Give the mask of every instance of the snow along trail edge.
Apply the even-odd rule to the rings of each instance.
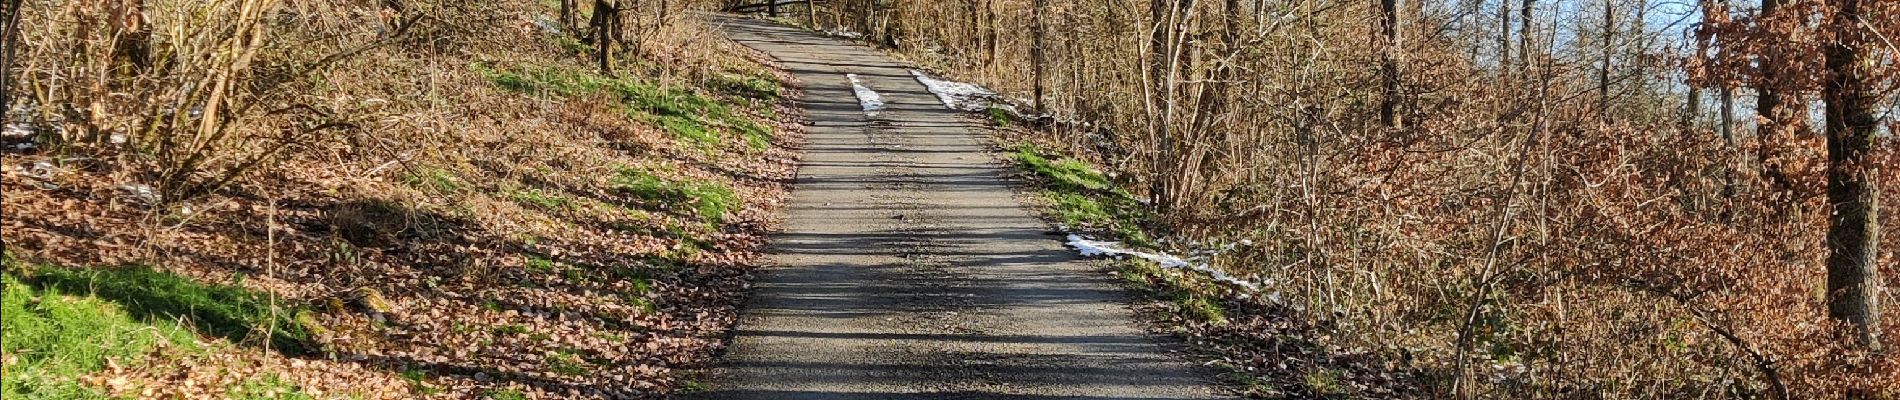
[[[1011,170],[988,153],[980,130],[963,112],[946,109],[904,66],[870,49],[767,21],[719,17],[730,37],[777,59],[800,80],[808,141],[782,232],[773,236],[769,250],[771,267],[759,270],[755,287],[720,365],[705,376],[710,389],[693,397],[718,399],[1226,399],[1208,372],[1172,354],[1173,339],[1148,334],[1125,303],[1128,298],[1097,263],[1084,262],[1019,202]],[[879,94],[883,106],[876,117],[867,115],[855,89],[860,86]]]

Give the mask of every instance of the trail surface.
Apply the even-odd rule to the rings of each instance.
[[[1134,323],[1121,294],[1098,269],[1080,261],[1019,204],[1005,168],[985,150],[976,128],[957,112],[947,109],[899,63],[867,48],[759,20],[719,19],[733,39],[778,58],[803,85],[801,104],[809,119],[808,140],[783,232],[772,238],[773,267],[762,271],[726,356],[708,378],[712,389],[699,397],[718,399],[1193,399],[1221,397],[1200,371],[1175,357]],[[885,108],[872,117],[862,109],[847,73],[881,95]]]

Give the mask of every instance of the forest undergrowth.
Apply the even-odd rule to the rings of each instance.
[[[761,57],[729,41],[690,13],[705,6],[690,2],[623,12],[626,36],[615,73],[603,75],[591,60],[594,44],[558,22],[558,3],[477,1],[293,2],[247,0],[135,2],[91,0],[26,1],[3,155],[5,270],[5,398],[652,398],[702,387],[690,372],[707,364],[729,329],[794,170],[798,134],[790,84]]]
[[[1259,294],[1166,280],[1185,275],[1135,265],[1130,283],[1151,292],[1168,325],[1204,351],[1204,359],[1240,372],[1229,381],[1260,397],[1579,398],[1892,398],[1900,395],[1900,357],[1869,343],[1867,332],[1895,332],[1900,317],[1847,304],[1893,304],[1894,260],[1895,224],[1859,219],[1841,203],[1892,209],[1895,197],[1852,193],[1893,193],[1892,118],[1849,112],[1890,102],[1896,84],[1889,38],[1898,26],[1890,3],[1843,1],[1695,2],[1679,4],[1653,1],[1517,2],[1082,1],[989,0],[964,2],[843,2],[788,8],[779,20],[854,38],[948,76],[990,87],[1030,114],[1031,133],[1004,134],[998,144],[1038,182],[1052,218],[1071,228],[1180,255],[1246,242],[1207,259],[1217,268],[1263,285]],[[1830,256],[1854,252],[1830,234],[1868,226],[1866,262]]]

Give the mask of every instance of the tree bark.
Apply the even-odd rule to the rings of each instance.
[[[1044,114],[1045,70],[1045,27],[1043,14],[1047,12],[1046,5],[1046,0],[1033,0],[1031,12],[1032,22],[1031,56],[1033,79],[1033,100],[1035,112]]]
[[[1381,14],[1379,31],[1384,44],[1381,56],[1382,97],[1380,107],[1380,117],[1382,125],[1388,128],[1403,128],[1403,117],[1399,115],[1398,108],[1401,96],[1399,62],[1402,50],[1401,32],[1402,26],[1397,6],[1398,0],[1380,0]]]
[[[1519,25],[1518,50],[1520,67],[1520,71],[1527,70],[1531,63],[1531,46],[1530,42],[1533,25],[1533,13],[1536,0],[1522,0],[1520,11]]]
[[[1172,58],[1170,48],[1169,32],[1173,29],[1171,5],[1171,0],[1150,0],[1151,18],[1153,25],[1149,40],[1150,55],[1148,68],[1149,84],[1149,113],[1153,115],[1150,119],[1150,134],[1157,151],[1153,153],[1150,164],[1152,180],[1150,186],[1150,203],[1159,210],[1165,212],[1169,208],[1166,200],[1169,190],[1169,174],[1165,172],[1171,156],[1172,141],[1171,122],[1166,113],[1155,110],[1167,108],[1165,104],[1172,101],[1168,81],[1171,77],[1169,63]]]
[[[5,0],[6,14],[0,18],[0,127],[9,122],[12,103],[13,67],[15,54],[18,43],[18,29],[21,18],[20,14],[22,5],[25,0]],[[0,244],[0,248],[4,248],[4,244]]]
[[[1512,64],[1510,44],[1511,44],[1511,10],[1509,1],[1500,1],[1498,9],[1499,24],[1498,59],[1497,69],[1500,74],[1507,74]]]
[[[1781,61],[1780,52],[1773,45],[1765,49],[1760,60],[1761,69],[1757,88],[1757,113],[1760,117],[1756,135],[1765,135],[1780,125],[1778,112],[1781,102],[1778,91],[1772,86],[1779,81],[1776,72],[1772,66],[1777,66]],[[1779,7],[1781,0],[1762,0],[1762,5],[1757,20],[1764,22],[1770,19]]]
[[[612,59],[613,47],[618,36],[619,27],[618,16],[619,10],[614,0],[595,0],[591,24],[594,32],[598,67],[603,75],[613,75]]]
[[[1876,63],[1865,43],[1870,40],[1860,26],[1861,0],[1828,0],[1834,8],[1833,29],[1837,36],[1832,43],[1824,43],[1823,50],[1829,77],[1823,89],[1825,100],[1828,161],[1827,196],[1832,209],[1827,240],[1827,303],[1830,317],[1851,326],[1855,344],[1864,349],[1879,350],[1879,327],[1881,282],[1877,269],[1879,234],[1879,191],[1868,155],[1872,150],[1879,121],[1877,93],[1870,85],[1870,70]]]
[[[560,0],[560,11],[559,22],[563,30],[572,30],[576,28],[575,9],[578,5],[578,0]]]
[[[1614,44],[1616,24],[1614,10],[1615,0],[1603,0],[1603,23],[1601,35],[1602,57],[1601,64],[1598,74],[1597,88],[1599,93],[1597,108],[1599,119],[1606,122],[1609,120],[1610,92],[1610,76],[1613,63]]]

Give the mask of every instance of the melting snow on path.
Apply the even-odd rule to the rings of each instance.
[[[856,74],[845,74],[850,81],[864,111],[871,116],[876,116],[879,110],[884,109],[884,103],[880,95],[875,91],[865,86]]]
[[[974,112],[983,111],[989,108],[997,97],[995,93],[975,84],[937,79],[919,70],[910,70],[911,74],[937,96],[946,107],[957,110]],[[998,105],[1009,109],[1008,105]]]
[[[1173,255],[1121,249],[1117,242],[1091,240],[1075,234],[1069,234],[1067,244],[1077,250],[1078,254],[1085,257],[1096,256],[1131,256],[1151,261],[1165,268],[1194,270],[1205,274],[1217,281],[1233,285],[1251,293],[1260,291],[1260,284],[1232,276],[1203,262],[1197,264]],[[1270,295],[1276,302],[1278,295]]]

